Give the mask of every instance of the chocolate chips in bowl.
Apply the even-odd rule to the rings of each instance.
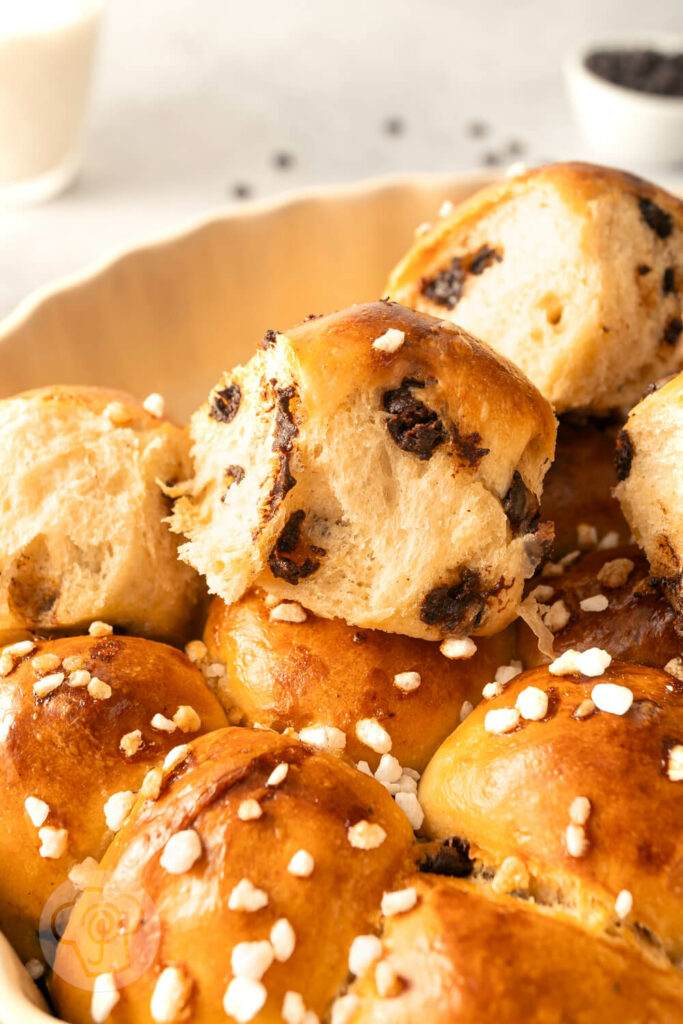
[[[594,41],[571,52],[565,60],[565,77],[568,94],[577,125],[592,156],[639,169],[655,166],[678,165],[683,161],[683,35],[672,33],[654,33],[649,35],[617,37]]]
[[[615,85],[653,95],[673,97],[683,97],[683,51],[668,53],[649,48],[600,49],[589,53],[585,60],[585,66],[597,76]]]

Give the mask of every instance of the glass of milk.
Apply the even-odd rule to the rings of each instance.
[[[0,0],[0,202],[28,204],[44,201],[62,191],[72,182],[79,168],[86,112],[103,0]]]

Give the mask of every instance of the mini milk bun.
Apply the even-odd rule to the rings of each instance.
[[[648,935],[654,948],[661,948],[674,960],[683,956],[683,683],[657,669],[616,662],[604,668],[610,657],[594,650],[576,660],[576,653],[563,655],[563,662],[521,673],[496,697],[479,705],[437,752],[422,776],[418,795],[425,814],[424,833],[433,838],[459,837],[470,845],[470,853],[486,872],[502,872],[510,858],[521,866],[526,880],[511,879],[511,888],[522,889],[540,902],[570,910],[588,927],[620,926]]]
[[[3,797],[0,813],[0,925],[23,959],[42,955],[37,936],[39,921],[49,897],[88,858],[101,858],[148,772],[160,765],[170,750],[205,731],[226,725],[225,714],[199,672],[179,650],[145,639],[107,635],[102,628],[103,635],[21,642],[0,652],[0,787]],[[75,885],[84,884],[74,873]]]
[[[513,656],[514,629],[459,646],[468,657],[448,658],[437,643],[373,630],[361,630],[336,619],[322,619],[307,611],[303,622],[286,622],[272,616],[274,605],[262,592],[251,592],[228,607],[218,597],[212,602],[204,636],[211,661],[225,664],[226,676],[218,693],[228,707],[240,709],[245,724],[258,724],[282,731],[327,726],[344,733],[336,738],[353,761],[367,761],[374,771],[382,753],[390,752],[402,765],[421,771],[444,738],[453,730],[470,707],[481,699],[482,689]],[[368,724],[377,722],[382,730],[377,738]]]
[[[586,932],[566,916],[458,879],[421,875],[408,880],[407,885],[415,890],[416,902],[407,912],[390,916],[384,922],[381,957],[351,987],[348,996],[340,1001],[348,1014],[339,1016],[349,1024],[412,1024],[424,1020],[432,1024],[465,1024],[573,1021],[588,1024],[619,1021],[623,1024],[672,1024],[679,1019],[683,996],[683,979],[679,973],[650,962],[634,945]]]
[[[152,1024],[157,998],[169,970],[176,973],[178,995],[168,1020],[190,1016],[194,1024],[212,1024],[226,1014],[235,1021],[257,1018],[259,1024],[280,1024],[286,992],[294,991],[305,1008],[322,1016],[347,977],[350,945],[359,934],[372,935],[379,921],[382,893],[399,887],[415,861],[413,834],[406,818],[380,783],[333,756],[271,731],[236,728],[217,731],[192,743],[186,758],[166,774],[157,799],[141,799],[101,863],[109,878],[102,893],[109,902],[130,893],[144,892],[156,910],[131,922],[130,940],[135,971],[116,975],[120,982],[112,1015],[113,1024]],[[92,993],[79,984],[79,955],[86,958],[95,945],[77,903],[57,953],[53,990],[58,1012],[73,1024],[91,1024]]]

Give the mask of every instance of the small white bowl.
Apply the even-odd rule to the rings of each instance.
[[[640,36],[627,36],[594,41],[570,52],[565,61],[564,70],[567,89],[575,117],[583,137],[597,158],[622,166],[631,162],[647,164],[674,164],[683,161],[683,98],[648,94],[606,81],[587,68],[585,61],[589,54],[603,50],[647,48],[666,53],[683,52],[683,36],[675,33],[652,33]]]

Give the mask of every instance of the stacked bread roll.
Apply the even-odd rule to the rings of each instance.
[[[525,1022],[672,1024],[683,1019],[683,542],[676,511],[683,502],[683,374],[638,400],[643,390],[680,366],[683,204],[646,182],[609,169],[567,164],[519,175],[440,216],[389,276],[388,298],[266,333],[248,364],[225,371],[185,431],[164,419],[160,404],[97,389],[52,388],[0,402],[8,490],[0,542],[0,773],[5,778],[0,923],[35,976],[46,967],[55,1013],[73,1024],[213,1024],[217,1021],[298,1024],[518,1024]]]

